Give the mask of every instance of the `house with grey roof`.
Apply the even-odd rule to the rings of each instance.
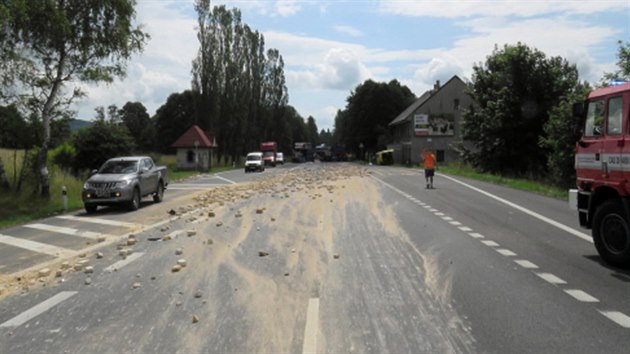
[[[461,123],[464,111],[470,108],[473,104],[472,98],[466,93],[467,87],[466,83],[455,75],[442,86],[438,80],[433,88],[422,95],[388,124],[394,140],[388,145],[388,149],[394,149],[394,163],[416,164],[421,162],[421,152],[426,148],[434,151],[438,163],[450,162],[458,160],[459,156],[455,150],[454,144],[461,140]]]

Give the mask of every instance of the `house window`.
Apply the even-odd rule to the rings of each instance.
[[[445,154],[444,150],[436,150],[436,158],[437,162],[443,162],[444,160]]]
[[[187,153],[187,162],[190,163],[194,163],[195,161],[195,155],[194,151],[190,150],[188,150]]]
[[[454,103],[453,105],[455,110],[458,110],[460,105],[460,103],[459,99],[454,99]]]

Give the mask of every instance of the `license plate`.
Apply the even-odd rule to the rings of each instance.
[[[97,197],[104,197],[108,196],[108,191],[104,189],[97,189],[95,193]]]

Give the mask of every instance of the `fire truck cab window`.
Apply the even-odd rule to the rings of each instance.
[[[604,122],[604,101],[596,101],[588,103],[588,108],[585,127],[585,136],[599,136],[603,134]]]
[[[613,97],[608,102],[608,111],[607,134],[610,135],[618,135],[622,133],[622,122],[623,124],[622,115],[622,97]]]

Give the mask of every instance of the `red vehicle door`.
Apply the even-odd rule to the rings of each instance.
[[[604,119],[605,103],[605,99],[599,99],[588,102],[584,134],[578,143],[578,149],[576,153],[576,166],[578,184],[590,184],[597,180],[601,179],[602,174],[608,167],[604,162],[602,154],[605,137],[604,135],[605,123]]]
[[[604,181],[608,181],[615,186],[623,188],[622,184],[624,179],[624,166],[628,166],[627,156],[624,157],[623,152],[630,148],[626,146],[626,140],[625,142],[627,127],[624,131],[623,123],[624,124],[622,112],[623,104],[622,96],[612,96],[605,99],[606,110],[605,108],[606,131],[602,146],[603,153],[602,170],[602,176]]]

